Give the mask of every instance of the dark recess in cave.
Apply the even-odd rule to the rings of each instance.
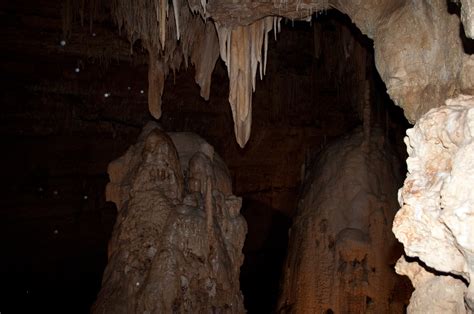
[[[55,313],[87,313],[100,288],[101,279],[107,260],[107,244],[115,220],[116,208],[104,198],[107,164],[125,151],[135,140],[142,126],[151,119],[146,104],[147,74],[146,57],[137,42],[134,57],[129,57],[129,43],[119,35],[109,20],[95,22],[92,35],[86,27],[75,26],[66,46],[61,47],[61,3],[45,0],[32,5],[27,1],[8,1],[0,6],[0,32],[2,40],[0,67],[0,97],[2,108],[0,115],[1,163],[3,178],[0,184],[0,246],[2,250],[0,292],[0,313],[42,312]],[[407,124],[400,110],[390,102],[373,63],[372,42],[365,37],[340,13],[329,11],[313,19],[313,24],[287,21],[277,42],[270,42],[267,76],[258,83],[255,95],[252,136],[245,149],[241,150],[234,140],[231,112],[228,103],[228,78],[223,63],[219,61],[214,72],[210,99],[207,103],[199,95],[192,68],[171,75],[166,82],[161,123],[167,131],[194,131],[213,145],[229,167],[234,181],[234,193],[244,198],[242,212],[250,226],[244,250],[246,258],[241,271],[241,285],[245,298],[245,306],[250,313],[270,313],[275,307],[282,264],[286,255],[288,231],[296,206],[302,166],[328,142],[360,125],[362,120],[354,102],[362,97],[357,77],[358,61],[364,60],[365,76],[371,83],[372,123],[383,127],[403,158],[404,150],[401,141]],[[364,49],[345,59],[340,56],[344,27]],[[319,36],[320,54],[315,55],[315,31]]]

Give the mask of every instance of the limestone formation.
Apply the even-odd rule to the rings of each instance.
[[[240,215],[241,199],[233,195],[230,178],[226,167],[212,147],[196,135],[187,133],[166,134],[152,123],[144,128],[137,143],[129,148],[125,155],[110,163],[108,170],[110,178],[106,193],[107,199],[117,204],[118,214],[112,237],[109,243],[109,261],[104,274],[102,288],[93,309],[93,313],[244,313],[242,296],[239,287],[239,273],[243,258],[241,251],[247,229],[245,219]]]
[[[206,100],[209,96],[211,75],[219,54],[219,47],[217,34],[214,26],[206,23],[200,16],[192,13],[185,1],[174,0],[170,3],[164,0],[112,0],[111,5],[111,13],[120,30],[125,32],[132,46],[137,40],[141,40],[144,47],[149,52],[148,93],[149,110],[153,117],[157,119],[161,118],[161,98],[163,91],[165,79],[171,71],[178,71],[183,63],[187,68],[189,59],[196,67],[196,81],[201,88],[201,94]]]
[[[396,8],[390,15],[385,12],[383,20],[376,28],[374,38],[375,57],[377,68],[387,87],[387,92],[395,103],[404,109],[405,114],[409,121],[414,122],[436,104],[440,104],[446,99],[456,94],[460,88],[461,82],[458,77],[462,69],[462,64],[467,56],[464,52],[459,31],[459,19],[455,16],[448,13],[446,1],[408,1],[402,6]]]
[[[167,1],[132,0],[114,0],[113,13],[119,26],[125,28],[131,42],[141,38],[150,54],[149,89],[150,112],[157,118],[161,116],[160,103],[164,79],[170,69],[174,71],[190,56],[197,69],[196,80],[202,88],[201,93],[206,99],[209,95],[210,78],[217,58],[217,46],[220,46],[220,55],[227,65],[230,83],[229,100],[234,120],[235,135],[240,146],[244,146],[250,137],[252,110],[252,92],[256,87],[257,68],[260,64],[260,78],[264,71],[269,30],[277,31],[282,17],[294,20],[311,20],[312,15],[326,9],[334,8],[349,15],[362,32],[374,40],[375,55],[377,68],[388,89],[388,93],[397,105],[403,108],[408,119],[413,122],[437,104],[462,92],[471,94],[474,89],[473,67],[469,55],[465,53],[460,34],[460,20],[455,14],[449,14],[446,0],[421,1],[385,0],[355,1],[351,0],[314,0],[310,1],[288,0],[257,1],[203,0],[173,1],[171,11]],[[467,36],[472,36],[472,24],[473,8],[471,0],[462,0],[461,16]],[[210,30],[204,20],[214,23],[215,29]],[[200,13],[202,19],[190,12]]]
[[[396,275],[392,267],[402,248],[389,229],[397,208],[395,194],[401,179],[398,173],[398,161],[384,142],[384,138],[378,130],[372,130],[369,143],[361,130],[331,145],[318,156],[310,171],[305,177],[304,189],[299,203],[298,212],[291,229],[287,261],[284,270],[284,278],[278,307],[281,312],[288,313],[403,313],[403,309],[408,299],[409,287],[404,282],[402,277]]]
[[[464,28],[465,33],[468,37],[473,38],[474,38],[474,1],[472,0],[462,0],[461,3],[462,3],[461,10],[461,18]]]
[[[256,87],[256,83],[257,69],[259,68],[260,79],[262,78],[265,71],[267,57],[268,41],[268,33],[273,29],[275,33],[279,30],[281,18],[267,17],[248,26],[240,26],[233,29],[229,29],[216,25],[219,37],[221,58],[226,62],[230,82],[229,101],[231,107],[234,123],[234,128],[237,141],[240,146],[244,147],[250,137],[252,113],[252,94]]]
[[[407,160],[408,172],[403,188],[399,191],[399,202],[402,207],[396,216],[393,227],[396,237],[403,243],[406,254],[410,259],[401,258],[397,265],[397,273],[408,275],[416,289],[411,299],[409,309],[410,313],[422,313],[428,309],[430,313],[470,313],[474,311],[474,287],[471,283],[474,279],[474,195],[472,187],[474,180],[474,97],[461,95],[457,98],[446,101],[446,106],[434,109],[421,118],[412,129],[408,130],[406,140],[409,156]]]

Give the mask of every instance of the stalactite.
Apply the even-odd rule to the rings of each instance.
[[[176,36],[177,40],[180,40],[180,26],[179,19],[180,21],[179,12],[179,4],[178,0],[174,0],[172,1],[173,5],[174,14],[176,29]]]
[[[215,28],[212,24],[208,23],[205,27],[204,31],[198,34],[199,38],[196,41],[191,56],[191,61],[195,66],[195,81],[201,87],[200,95],[206,100],[208,100],[210,95],[210,89],[212,73],[219,54],[219,48],[218,37],[217,39]]]
[[[150,51],[149,54],[149,67],[148,78],[149,82],[148,95],[148,102],[149,110],[151,114],[155,119],[159,119],[161,116],[161,98],[163,91],[165,76],[164,66],[158,56],[156,52]]]
[[[209,99],[211,77],[218,55],[218,48],[217,37],[212,26],[205,23],[200,16],[192,14],[186,1],[175,0],[171,1],[173,7],[170,11],[168,0],[113,0],[111,6],[113,16],[119,28],[126,31],[129,41],[133,44],[137,39],[141,40],[144,47],[148,50],[150,62],[148,76],[149,85],[148,90],[149,111],[157,120],[161,115],[161,98],[165,79],[170,70],[174,71],[179,70],[182,62],[187,66],[189,57],[196,68],[196,82],[201,86],[201,94],[205,99]]]
[[[244,147],[250,136],[252,117],[252,92],[255,91],[257,70],[259,66],[261,78],[265,72],[266,67],[268,43],[268,33],[273,29],[275,33],[279,30],[281,18],[275,17],[267,17],[247,26],[239,26],[230,30],[217,24],[216,25],[219,40],[221,57],[225,62],[227,66],[230,83],[229,99],[234,121],[234,129],[237,141],[240,146]],[[262,47],[264,52],[262,57]]]
[[[207,12],[206,8],[207,4],[207,1],[205,0],[200,0],[201,5],[203,9],[203,13],[205,16]]]
[[[166,41],[166,25],[167,27],[166,19],[168,15],[168,1],[166,0],[155,0],[155,7],[159,29],[159,36],[162,50],[164,50]]]

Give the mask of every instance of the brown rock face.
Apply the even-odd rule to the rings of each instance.
[[[168,135],[151,123],[144,128],[137,144],[133,145],[124,156],[110,163],[108,171],[111,180],[107,188],[107,198],[116,204],[119,212],[109,247],[109,263],[104,274],[102,288],[93,309],[93,313],[156,313],[189,312],[202,313],[213,312],[240,313],[244,312],[242,296],[239,289],[239,270],[243,260],[241,251],[247,229],[245,220],[239,213],[242,200],[232,195],[230,178],[227,169],[210,145],[196,135],[188,133]]]
[[[368,143],[364,138],[363,132],[358,132],[333,144],[321,154],[305,179],[304,189],[290,235],[288,258],[286,262],[282,293],[278,306],[280,311],[295,313],[403,313],[403,309],[408,300],[405,291],[409,290],[401,277],[397,277],[392,267],[400,248],[390,229],[396,209],[396,192],[400,179],[397,173],[398,162],[384,145],[384,138],[376,132]]]

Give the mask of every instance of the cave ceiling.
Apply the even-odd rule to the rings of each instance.
[[[410,122],[414,122],[430,109],[442,105],[445,99],[461,94],[472,94],[474,90],[474,59],[464,49],[462,37],[473,37],[472,0],[464,0],[454,4],[460,9],[458,14],[448,11],[449,3],[444,0],[422,1],[394,0],[295,0],[285,1],[277,0],[265,1],[203,0],[112,0],[110,6],[110,11],[121,32],[125,33],[132,44],[139,39],[149,54],[148,89],[148,101],[150,113],[158,120],[161,115],[161,98],[166,77],[172,71],[178,70],[183,65],[193,64],[196,70],[195,79],[201,90],[201,97],[209,99],[212,72],[219,57],[226,63],[230,83],[229,92],[229,103],[232,111],[236,140],[243,148],[250,137],[252,118],[252,95],[257,87],[257,77],[262,78],[265,73],[269,36],[277,39],[282,18],[311,21],[312,16],[330,9],[335,9],[348,15],[361,32],[373,40],[376,66],[394,103],[404,109],[405,115]]]

